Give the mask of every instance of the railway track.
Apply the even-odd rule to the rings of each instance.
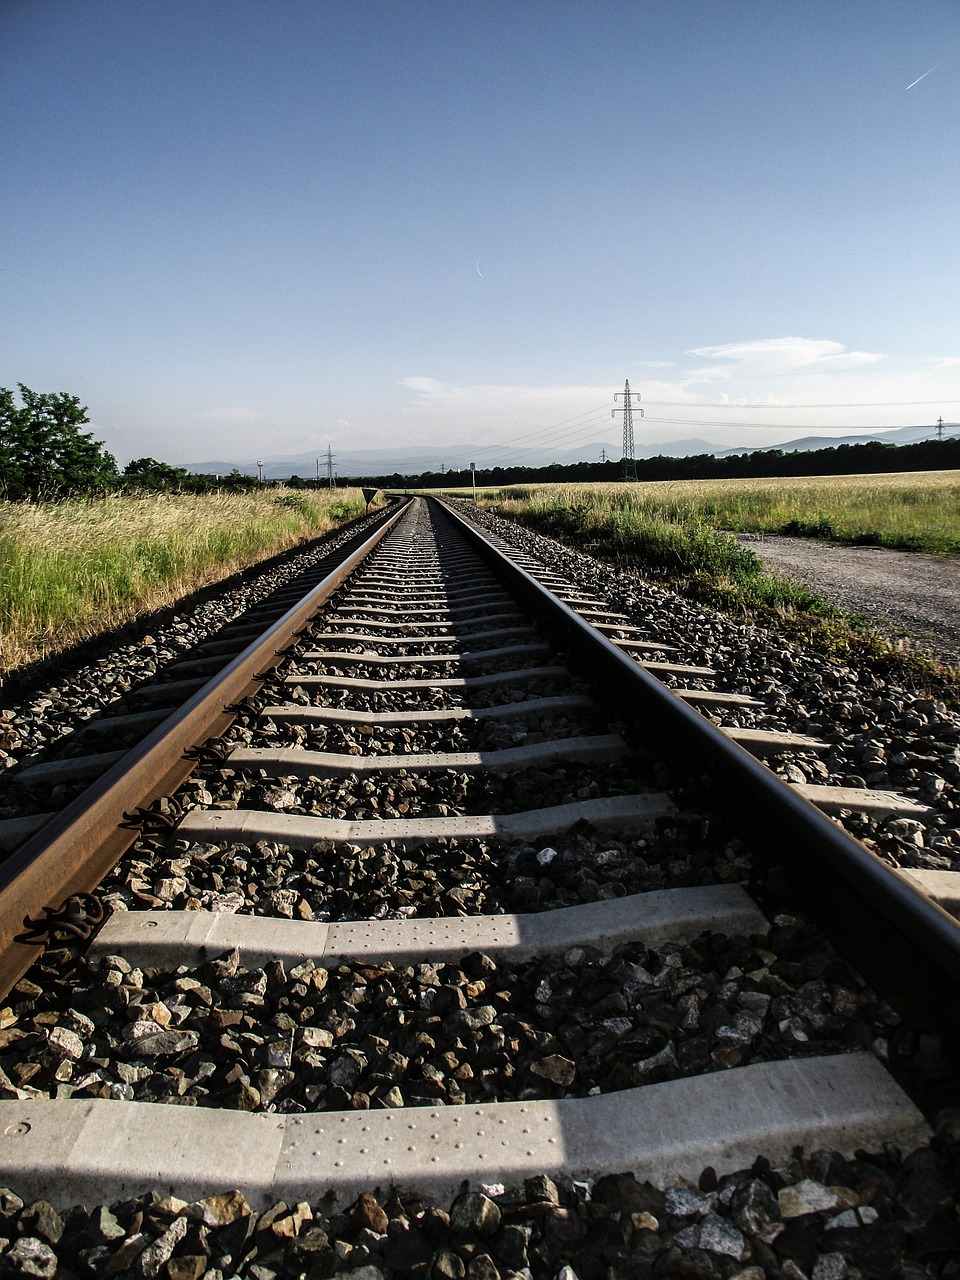
[[[214,1275],[210,1252],[183,1254],[187,1234],[263,1214],[242,1242],[250,1274],[332,1274],[369,1265],[493,1280],[464,1241],[489,1236],[501,1273],[577,1257],[577,1230],[536,1257],[505,1224],[572,1212],[557,1187],[583,1207],[590,1187],[631,1206],[617,1249],[637,1238],[647,1268],[672,1249],[813,1273],[781,1246],[794,1218],[855,1213],[830,1228],[877,1238],[866,1192],[836,1189],[863,1150],[924,1147],[929,1124],[874,1052],[904,1038],[897,1021],[954,1032],[960,953],[950,880],[896,875],[828,815],[875,814],[922,818],[927,806],[891,790],[782,782],[760,760],[822,753],[815,736],[722,723],[754,700],[720,686],[715,670],[680,660],[671,637],[647,632],[548,565],[484,536],[454,512],[416,499],[390,515],[304,595],[302,583],[268,608],[269,625],[243,620],[166,681],[187,703],[171,714],[126,712],[121,729],[147,734],[129,750],[84,751],[21,771],[31,796],[57,785],[69,801],[60,813],[34,813],[0,833],[12,851],[0,871],[0,972],[9,1005],[0,1015],[0,1179],[24,1198],[62,1206],[124,1202],[155,1192],[167,1197],[121,1262],[150,1275],[188,1255]],[[764,883],[764,855],[800,880],[819,925],[888,1003]],[[328,1231],[314,1258],[304,1244],[320,1201],[366,1235],[337,1258]],[[80,1274],[124,1273],[114,1237],[78,1250]],[[432,1243],[423,1221],[425,1198],[457,1209]],[[673,1233],[660,1254],[647,1242],[665,1222]],[[795,1150],[834,1154],[804,1166]],[[746,1186],[764,1210],[743,1207]]]

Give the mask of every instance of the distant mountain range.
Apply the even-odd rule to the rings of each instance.
[[[895,429],[845,436],[808,436],[777,445],[754,447],[748,450],[741,447],[715,451],[717,456],[727,456],[748,451],[766,451],[778,449],[784,452],[802,452],[834,447],[844,444],[849,445],[861,444],[873,441],[897,445],[913,444],[938,438],[936,427],[925,426],[907,426]],[[944,438],[955,438],[960,436],[960,427],[944,424]]]
[[[609,443],[599,443],[571,451],[554,451],[547,447],[536,450],[515,451],[487,446],[423,446],[381,450],[355,450],[340,456],[334,451],[333,473],[342,477],[397,474],[404,475],[467,469],[472,461],[481,469],[497,466],[541,466],[556,462],[567,464],[579,461],[599,462],[604,449],[608,459],[619,459],[622,447]],[[318,476],[324,478],[327,473],[325,450],[321,452],[262,456],[264,479],[287,479],[293,474],[305,479]],[[190,472],[224,475],[235,469],[244,474],[257,475],[258,461],[249,459],[221,460],[184,464]],[[704,442],[680,442],[680,444],[698,444],[691,452],[703,452],[711,447]],[[650,456],[655,455],[660,449],[654,448]]]
[[[424,446],[383,450],[357,450],[343,456],[342,463],[334,452],[334,473],[339,477],[398,474],[403,475],[465,469],[474,461],[480,471],[493,467],[568,465],[581,461],[598,462],[603,450],[610,461],[621,458],[621,443],[600,442],[572,450],[551,450],[548,446],[537,450],[514,451],[488,446]],[[924,425],[839,436],[806,436],[783,443],[764,446],[739,446],[720,449],[706,440],[691,438],[637,445],[636,458],[641,459],[659,456],[678,457],[707,454],[723,457],[740,453],[778,449],[786,452],[805,451],[877,441],[899,445],[937,439],[936,428]],[[288,479],[294,474],[306,479],[317,476],[318,459],[321,479],[326,476],[326,451],[262,456],[264,479]],[[181,464],[193,473],[225,475],[235,469],[243,474],[258,475],[258,460],[248,458]],[[945,436],[960,437],[960,427],[945,427]]]

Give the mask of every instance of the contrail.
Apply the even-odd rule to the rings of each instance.
[[[942,60],[906,87],[907,91],[919,83],[941,65],[944,60]]]
[[[480,270],[479,265],[479,257],[477,258],[476,268],[477,272],[481,279],[484,278]]]

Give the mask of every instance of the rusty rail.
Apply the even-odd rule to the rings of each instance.
[[[17,941],[27,918],[57,907],[73,896],[91,893],[137,837],[137,828],[122,825],[125,813],[134,812],[172,794],[196,767],[188,753],[208,739],[224,733],[236,717],[235,704],[258,689],[303,628],[393,528],[410,503],[404,503],[394,513],[387,513],[380,526],[322,581],[77,798],[25,842],[0,867],[0,992],[5,995],[43,949],[40,941]]]

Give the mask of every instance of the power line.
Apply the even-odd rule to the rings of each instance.
[[[498,458],[511,454],[531,453],[548,446],[569,442],[574,443],[586,433],[590,433],[595,428],[607,420],[607,410],[590,411],[590,415],[580,415],[586,421],[578,421],[570,425],[557,425],[518,438],[518,443],[500,442],[481,447],[474,452],[487,454],[485,465],[493,461],[493,457]]]
[[[474,452],[493,453],[495,457],[486,459],[488,465],[510,453],[530,453],[541,447],[564,442],[584,428],[600,424],[606,411],[589,410],[584,413],[515,438],[516,443],[508,441],[481,447]],[[646,405],[660,407],[678,407],[694,410],[701,408],[741,409],[740,412],[763,408],[790,409],[891,407],[905,407],[929,404],[956,403],[960,401],[870,402],[861,403],[758,405],[753,406],[708,402],[693,405],[689,402],[648,401]],[[648,416],[645,421],[665,425],[703,427],[732,427],[796,431],[800,426],[796,423],[756,422],[741,420],[726,420],[691,418],[665,418]],[[815,424],[811,430],[865,430],[895,429],[895,423],[886,428],[867,425],[860,427],[847,424]],[[520,442],[538,439],[542,442],[536,446],[521,447]],[[569,423],[579,424],[565,431],[557,430]],[[592,422],[580,421],[592,417]]]
[[[571,446],[580,443],[576,437],[607,420],[607,410],[603,405],[573,417],[515,438],[516,443],[509,441],[498,442],[483,446],[471,446],[475,456],[493,453],[494,457],[486,457],[482,465],[486,468],[512,453],[530,453],[549,446],[569,441]],[[341,470],[346,466],[370,470],[371,463],[350,455],[344,455],[341,460]],[[417,465],[419,459],[407,457],[401,460],[391,459],[377,465],[380,471],[386,471],[394,461],[403,466]],[[423,468],[428,464],[431,446],[424,445],[423,450]],[[521,443],[536,441],[538,437],[544,438],[538,443]]]
[[[500,465],[524,465],[520,460],[551,448],[551,442],[547,441],[524,449],[513,448],[501,453],[488,456],[483,462],[483,468],[488,469]],[[588,431],[586,435],[579,433],[573,438],[553,442],[554,447],[567,450],[583,448],[593,444],[602,444],[595,431]]]
[[[654,405],[658,407],[705,408],[724,408],[745,410],[754,409],[797,409],[891,407],[905,407],[960,403],[958,399],[951,400],[938,399],[900,402],[848,402],[832,403],[744,405],[727,402],[701,402],[647,401],[647,405]]]
[[[590,418],[594,415],[601,414],[605,415],[606,406],[598,406],[573,417],[524,434],[515,438],[511,441],[502,442],[498,445],[480,446],[487,449],[492,448],[509,447],[513,444],[520,444],[551,433],[562,427],[575,423],[580,423],[582,419]]]
[[[596,442],[595,432],[607,419],[607,407],[597,406],[558,422],[523,433],[510,440],[470,447],[473,454],[481,458],[480,467],[486,470],[502,465],[523,465],[521,458],[552,448],[584,448]],[[647,423],[673,427],[767,430],[796,432],[804,429],[813,432],[875,432],[894,429],[903,424],[813,424],[686,417],[668,417],[646,416]],[[855,402],[767,405],[739,405],[726,402],[647,401],[647,406],[683,408],[693,412],[703,408],[747,411],[766,409],[799,409],[903,407],[937,404],[958,404],[960,400],[893,402]],[[424,445],[424,458],[389,459],[376,462],[347,456],[341,459],[341,473],[348,474],[386,473],[390,471],[430,470],[429,446]],[[630,442],[625,440],[624,458],[634,453]]]

